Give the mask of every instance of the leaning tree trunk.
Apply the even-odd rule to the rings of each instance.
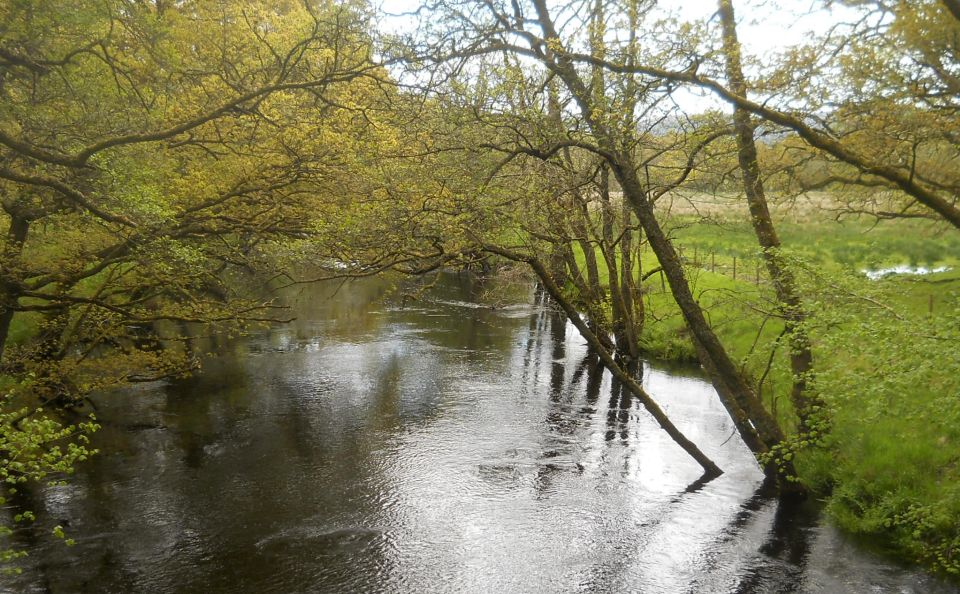
[[[742,438],[756,455],[764,456],[784,441],[784,434],[776,421],[765,408],[754,390],[741,374],[707,321],[688,284],[677,253],[654,213],[653,206],[640,181],[629,147],[620,148],[608,126],[595,116],[597,106],[593,100],[594,95],[581,78],[570,56],[563,51],[556,52],[548,47],[542,59],[568,87],[621,186],[625,199],[629,201],[661,265],[675,300],[692,335],[702,363]],[[802,486],[794,480],[796,473],[790,461],[779,462],[766,455],[763,469],[768,478],[776,480],[782,492],[802,492]],[[545,0],[532,0],[538,23],[547,39],[560,39]]]
[[[784,440],[784,435],[776,421],[766,410],[752,388],[742,376],[709,324],[694,297],[685,276],[679,256],[657,220],[652,206],[641,186],[630,161],[617,166],[614,170],[620,181],[625,199],[629,200],[646,234],[649,244],[657,257],[675,300],[690,331],[705,369],[710,376],[724,404],[734,421],[743,439],[755,454],[765,454],[775,445]]]
[[[604,347],[612,349],[616,347],[602,326],[603,314],[600,308],[601,301],[585,282],[575,259],[572,249],[568,244],[565,253],[570,277],[580,296],[580,303],[586,311],[587,317],[586,323],[590,329],[598,338]]]
[[[752,225],[763,255],[764,262],[772,280],[789,339],[790,362],[793,378],[791,401],[799,420],[799,431],[804,432],[809,429],[808,421],[813,408],[823,404],[818,397],[809,394],[807,383],[813,368],[813,358],[810,339],[804,326],[806,315],[792,272],[785,264],[780,252],[781,244],[769,210],[759,166],[757,148],[749,112],[740,108],[735,108],[733,117],[738,151],[738,160],[743,179],[744,190],[750,212]],[[747,98],[747,84],[742,70],[741,47],[738,40],[732,0],[718,0],[723,36],[723,46],[727,76],[731,91],[740,97]]]
[[[679,257],[672,243],[660,225],[649,199],[628,156],[619,154],[614,169],[625,197],[629,201],[661,266],[674,298],[689,329],[700,360],[741,437],[755,455],[766,456],[763,468],[768,480],[775,480],[782,494],[801,494],[805,489],[794,479],[796,471],[791,461],[777,460],[768,454],[785,440],[785,435],[776,420],[764,407],[756,392],[739,371],[706,319],[689,286]]]
[[[614,358],[582,319],[574,306],[565,296],[545,265],[537,258],[521,254],[494,245],[486,245],[483,249],[514,261],[525,262],[530,266],[554,301],[560,305],[567,317],[574,325],[611,374],[639,399],[645,408],[668,435],[703,468],[705,477],[712,478],[722,474],[722,470],[676,427],[659,406],[635,379],[616,362]]]

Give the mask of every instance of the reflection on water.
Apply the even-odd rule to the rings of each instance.
[[[192,379],[105,395],[99,401],[104,427],[96,442],[105,453],[84,466],[70,485],[34,493],[32,505],[42,513],[36,529],[18,535],[31,552],[23,576],[4,580],[14,591],[93,592],[951,592],[950,587],[857,550],[807,508],[787,509],[755,493],[762,478],[708,384],[694,374],[679,374],[648,366],[641,370],[644,384],[678,425],[727,472],[707,485],[697,482],[700,471],[587,352],[579,335],[528,288],[515,290],[509,305],[483,298],[486,288],[464,276],[443,275],[432,289],[414,301],[391,297],[384,283],[372,280],[306,291],[296,297],[297,322],[221,348],[226,352]],[[69,549],[45,536],[57,522],[66,526],[79,544]]]

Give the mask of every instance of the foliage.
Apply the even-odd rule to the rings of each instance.
[[[189,371],[196,364],[189,350],[178,346],[189,324],[214,324],[229,332],[252,321],[280,319],[268,295],[245,292],[241,281],[275,266],[266,259],[271,242],[308,235],[331,195],[368,191],[367,186],[350,187],[352,181],[370,173],[369,152],[382,138],[373,133],[383,71],[370,64],[366,16],[359,7],[240,2],[167,4],[87,3],[79,0],[70,9],[48,10],[20,1],[3,5],[5,24],[17,34],[6,40],[0,67],[0,144],[5,162],[0,173],[3,212],[0,222],[8,225],[0,256],[4,276],[0,288],[0,342],[3,371],[20,378],[33,373],[40,400],[68,404],[108,385],[167,377]],[[17,317],[39,315],[34,335],[7,341]]]
[[[37,481],[89,456],[80,439],[95,426],[56,420],[82,406],[89,394],[114,386],[173,377],[194,371],[198,362],[189,337],[201,330],[234,334],[252,323],[285,319],[265,285],[288,264],[276,248],[281,241],[298,241],[315,234],[331,204],[369,194],[379,176],[375,156],[393,135],[381,116],[388,98],[386,70],[371,61],[370,17],[362,3],[230,2],[141,3],[76,0],[55,9],[48,3],[0,2],[3,41],[0,55],[0,379],[18,387],[4,403],[6,447],[0,451],[0,462],[18,481]]]
[[[811,460],[811,479],[832,489],[827,507],[843,528],[870,536],[914,560],[951,574],[960,573],[960,508],[957,504],[960,499],[960,447],[960,364],[951,346],[960,340],[960,290],[949,291],[942,311],[936,315],[876,305],[885,301],[885,293],[896,288],[896,281],[870,284],[863,280],[842,280],[833,275],[811,275],[822,304],[815,322],[824,328],[819,337],[820,349],[839,355],[822,362],[814,382],[834,410],[834,426],[824,460]]]
[[[88,420],[66,424],[42,408],[31,408],[22,403],[31,399],[23,397],[32,389],[28,381],[7,392],[0,399],[0,478],[4,493],[0,498],[0,505],[6,505],[14,500],[18,491],[31,483],[59,485],[65,476],[73,473],[75,464],[85,461],[98,451],[89,446],[89,436],[100,428],[92,414]],[[20,510],[12,515],[12,524],[0,523],[0,539],[6,541],[18,525],[32,522],[37,518],[31,510]],[[26,553],[10,545],[0,545],[0,563],[5,571],[17,571],[10,564]],[[54,536],[63,539],[69,545],[74,543],[65,534],[61,526],[54,528]]]
[[[445,266],[488,268],[492,253],[541,264],[585,314],[588,329],[624,353],[703,361],[716,383],[737,394],[720,396],[761,461],[832,493],[829,510],[849,530],[883,537],[901,552],[946,572],[958,572],[957,379],[955,276],[938,277],[936,314],[928,316],[929,286],[894,278],[870,284],[856,270],[890,264],[957,263],[958,191],[958,18],[947,2],[845,2],[858,19],[775,56],[752,58],[721,42],[715,19],[687,23],[638,0],[563,3],[439,0],[423,11],[419,39],[379,38],[367,2],[73,0],[54,10],[47,2],[0,1],[0,385],[0,478],[13,486],[59,478],[96,451],[85,444],[97,423],[67,421],[88,395],[118,385],[176,377],[197,368],[190,336],[199,331],[237,333],[254,323],[284,320],[270,288],[313,280],[394,271],[417,275]],[[737,189],[738,151],[726,112],[687,113],[677,100],[681,85],[697,86],[754,115],[757,132],[763,183],[783,196],[775,211],[784,257],[798,277],[816,357],[812,388],[824,399],[802,433],[782,434],[796,419],[783,395],[791,385],[789,317],[782,296],[760,272],[759,249]],[[734,57],[747,65],[750,89],[724,87],[724,62]],[[733,258],[750,261],[746,279],[727,274]],[[895,225],[872,228],[879,219],[896,219]],[[0,562],[20,555],[8,548]]]

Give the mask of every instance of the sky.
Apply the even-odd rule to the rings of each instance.
[[[739,33],[742,43],[751,53],[761,54],[801,42],[814,31],[824,31],[839,19],[853,12],[837,5],[828,10],[818,8],[823,3],[810,0],[742,0],[734,3],[739,23]],[[675,11],[684,19],[695,20],[702,19],[714,13],[717,5],[715,0],[660,0],[658,4],[666,10]],[[380,4],[384,12],[396,14],[415,11],[423,2],[419,0],[381,0]],[[414,24],[410,18],[389,18],[385,20],[386,27],[409,31]]]
[[[811,0],[733,0],[738,22],[738,34],[747,60],[751,56],[767,57],[801,43],[816,33],[823,33],[839,21],[852,19],[853,11],[842,6],[835,6],[829,9],[822,8],[823,1]],[[717,9],[716,0],[659,0],[658,5],[664,10],[679,16],[681,20],[700,21],[711,16]],[[708,94],[691,90],[682,90],[676,93],[675,98],[682,108],[691,113],[713,108],[727,109],[727,105]],[[379,0],[384,14],[400,14],[414,11],[422,5],[422,0]],[[416,26],[416,20],[410,17],[386,17],[383,22],[384,26],[397,32],[408,33]]]

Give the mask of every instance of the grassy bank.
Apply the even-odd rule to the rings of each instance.
[[[809,330],[815,342],[816,374],[814,385],[829,405],[833,429],[824,447],[804,449],[798,461],[801,478],[817,490],[837,524],[873,546],[955,577],[960,576],[960,359],[955,352],[960,339],[960,240],[955,232],[942,233],[921,222],[899,221],[874,227],[863,221],[817,221],[781,223],[779,228],[789,257],[793,260],[812,316]],[[762,397],[788,427],[793,417],[785,394],[790,378],[784,346],[778,341],[783,327],[775,316],[772,288],[758,260],[755,239],[747,222],[704,223],[680,219],[671,232],[682,251],[693,290],[728,350],[755,377],[766,377],[761,387]],[[643,284],[648,315],[642,341],[653,357],[688,360],[694,356],[680,314],[657,274]],[[949,271],[920,276],[895,275],[871,281],[860,271],[896,265],[949,266]],[[658,265],[654,256],[644,251],[641,266],[647,271]]]

